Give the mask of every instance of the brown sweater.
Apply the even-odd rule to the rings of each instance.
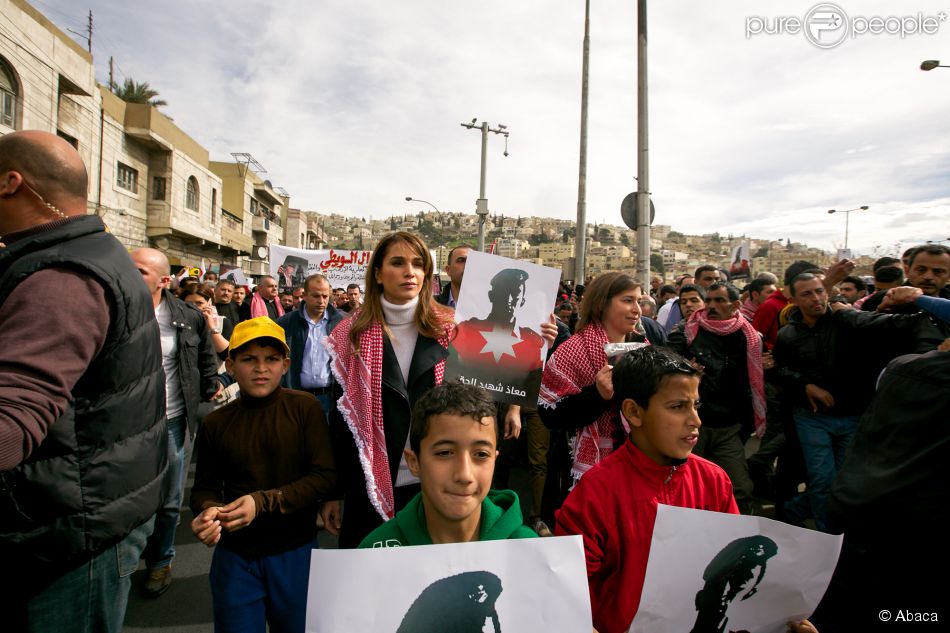
[[[313,541],[317,534],[316,520],[320,499],[335,485],[336,473],[328,427],[321,406],[311,394],[279,388],[266,398],[253,398],[246,396],[209,414],[202,424],[196,444],[197,466],[190,504],[195,516],[210,506],[222,505],[249,494],[254,498],[258,513],[251,525],[233,532],[224,532],[219,544],[248,557],[259,557],[288,551]]]

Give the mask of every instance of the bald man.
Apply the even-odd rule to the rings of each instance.
[[[121,630],[130,580],[153,516],[162,502],[167,449],[164,409],[164,380],[159,333],[149,296],[125,249],[105,228],[99,217],[86,214],[87,174],[80,157],[71,145],[51,133],[23,130],[0,138],[0,273],[0,541],[0,558],[11,573],[0,601],[5,629],[37,631]]]
[[[147,571],[142,590],[147,597],[157,598],[167,590],[172,580],[171,565],[175,555],[174,543],[185,480],[187,447],[193,441],[199,423],[198,408],[200,401],[210,401],[221,388],[217,372],[220,361],[214,349],[206,318],[200,310],[172,295],[168,288],[171,282],[169,261],[162,252],[151,248],[141,248],[132,252],[131,256],[150,294],[160,332],[162,359],[165,381],[165,401],[167,424],[168,471],[166,478],[166,498],[155,518],[154,530],[149,537],[143,556]]]

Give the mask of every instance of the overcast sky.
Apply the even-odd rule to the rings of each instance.
[[[34,0],[35,6],[60,26],[82,30],[89,7],[94,15],[93,49],[98,80],[106,82],[110,54],[117,60],[117,77],[149,82],[170,104],[162,110],[220,160],[234,152],[250,152],[268,169],[266,177],[289,192],[294,208],[379,218],[428,208],[403,201],[407,195],[428,200],[444,211],[473,212],[479,184],[480,133],[459,126],[473,118],[507,125],[511,135],[503,158],[504,138],[489,135],[486,197],[494,214],[576,218],[584,2],[580,0],[408,0],[162,1]],[[771,30],[783,15],[804,19],[815,2],[705,1],[649,3],[650,183],[659,222],[689,233],[713,232],[798,240],[827,249],[843,246],[845,217],[826,210],[871,206],[851,214],[849,247],[859,252],[892,251],[925,240],[950,238],[950,68],[919,71],[922,59],[950,59],[950,0],[848,1],[836,4],[859,29],[863,18],[933,16],[937,34],[859,34],[828,50],[815,46],[802,34],[746,34],[763,17]],[[587,220],[620,224],[620,200],[636,188],[636,1],[592,0]]]

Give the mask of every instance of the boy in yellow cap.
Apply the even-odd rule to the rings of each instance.
[[[197,467],[190,503],[196,518],[191,523],[193,533],[209,547],[216,546],[210,571],[215,631],[254,630],[265,632],[265,620],[272,630],[304,632],[311,548],[316,547],[316,519],[321,498],[335,485],[336,474],[328,428],[321,406],[311,394],[281,388],[280,381],[290,364],[284,330],[268,317],[259,317],[239,323],[232,332],[226,367],[240,385],[240,398],[206,416],[196,443]]]

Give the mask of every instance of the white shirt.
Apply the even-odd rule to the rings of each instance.
[[[177,338],[177,328],[172,325],[171,313],[164,298],[155,309],[156,318],[159,324],[161,341],[163,367],[166,379],[166,417],[171,418],[183,414],[185,409],[184,398],[179,374]]]
[[[323,343],[323,339],[328,334],[327,330],[329,320],[328,311],[325,309],[320,320],[316,322],[311,319],[307,312],[304,308],[302,311],[309,328],[302,359],[301,373],[299,377],[301,388],[306,389],[316,389],[325,387],[330,383],[329,355]]]

